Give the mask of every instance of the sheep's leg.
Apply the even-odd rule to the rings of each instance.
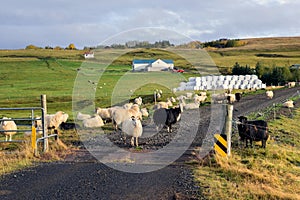
[[[9,134],[9,141],[12,141],[12,134]]]
[[[131,146],[135,147],[134,146],[134,137],[132,137],[131,140]]]
[[[8,135],[6,135],[6,137],[5,141],[8,141]]]
[[[139,146],[138,143],[138,137],[135,137],[136,143],[137,148]]]

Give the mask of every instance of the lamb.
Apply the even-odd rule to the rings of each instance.
[[[138,143],[138,137],[140,137],[142,135],[143,129],[141,121],[139,117],[132,116],[132,117],[124,121],[122,125],[122,132],[123,132],[128,135],[132,136],[131,141],[131,145],[134,146],[139,146]]]
[[[104,125],[103,121],[100,116],[96,114],[96,115],[93,116],[93,117],[86,119],[83,120],[83,127],[88,128],[93,128],[100,127]]]
[[[289,108],[293,108],[294,106],[294,101],[290,100],[288,100],[282,104],[284,105],[282,106]]]
[[[142,99],[143,98],[139,97],[135,99],[134,102],[134,103],[139,105],[140,107],[142,104]]]
[[[11,120],[11,118],[4,117],[1,119],[6,120],[10,120],[8,121],[1,121],[0,126],[0,132],[4,134],[6,136],[6,140],[4,141],[12,141],[12,135],[16,134],[17,126],[15,122]],[[9,140],[8,138],[9,135]]]
[[[83,114],[80,112],[78,112],[77,117],[76,116],[77,120],[83,121],[82,120],[91,118],[91,115],[87,114]]]
[[[266,95],[268,99],[272,99],[274,95],[273,91],[266,91]]]

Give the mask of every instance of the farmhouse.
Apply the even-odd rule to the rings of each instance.
[[[166,71],[173,70],[174,66],[174,64],[173,60],[158,59],[144,60],[138,60],[134,59],[132,63],[132,70],[135,71]]]
[[[94,58],[94,52],[86,52],[85,51],[84,56],[85,59]]]

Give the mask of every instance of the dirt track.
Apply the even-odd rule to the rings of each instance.
[[[201,188],[198,188],[192,179],[192,172],[189,166],[185,164],[185,161],[194,157],[187,153],[181,157],[178,161],[162,169],[153,172],[132,174],[118,171],[110,168],[94,159],[87,151],[83,150],[67,158],[65,162],[45,163],[39,163],[34,167],[4,176],[0,181],[0,198],[3,199],[194,199],[206,199],[201,193]],[[234,104],[234,117],[247,114],[251,112],[263,109],[272,104],[280,102],[295,94],[299,88],[294,88],[276,91],[273,100],[268,100],[264,94],[244,97],[240,102]],[[191,146],[193,148],[202,144],[202,141],[208,129],[210,121],[209,114],[212,112],[209,107],[201,107],[197,136]],[[152,150],[156,150],[169,143],[174,136],[162,132],[152,139],[141,139],[141,144],[145,149]],[[194,128],[192,119],[185,121],[186,128],[182,134],[188,134],[189,130]],[[187,117],[191,115],[196,116],[195,111],[187,111],[183,117]],[[180,130],[178,126],[174,126],[175,133]],[[115,135],[112,133],[109,137],[114,139]],[[115,144],[119,144],[116,138]],[[161,140],[159,144],[156,141]]]

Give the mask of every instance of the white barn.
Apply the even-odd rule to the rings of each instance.
[[[174,66],[174,64],[173,60],[157,59],[156,60],[152,59],[153,60],[133,60],[132,65],[132,70],[135,71],[166,71],[173,70]]]

